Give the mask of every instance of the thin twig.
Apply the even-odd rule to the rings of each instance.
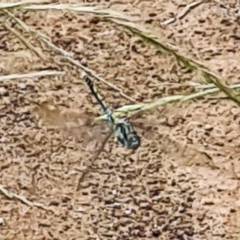
[[[200,1],[194,2],[187,5],[185,7],[177,16],[166,20],[162,22],[161,21],[161,26],[165,26],[170,24],[171,23],[172,23],[178,19],[183,19],[190,11],[203,3],[210,1],[208,0],[202,0]]]
[[[160,25],[162,26],[166,26],[176,21],[177,18],[176,17],[172,17],[172,18],[167,19],[161,22]]]
[[[63,71],[49,70],[42,70],[44,71],[33,72],[22,74],[13,74],[2,76],[0,76],[0,81],[7,81],[15,79],[30,78],[34,78],[46,76],[50,76],[63,75],[64,73]]]
[[[0,184],[0,192],[8,198],[11,199],[16,199],[27,205],[33,207],[37,207],[45,210],[49,210],[44,205],[40,203],[36,203],[29,201],[26,197],[18,195],[9,191]]]
[[[204,3],[209,2],[209,0],[203,0],[199,1],[193,2],[187,5],[186,6],[178,15],[177,18],[180,19],[181,19],[187,15],[191,10]]]

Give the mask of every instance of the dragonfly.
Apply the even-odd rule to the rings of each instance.
[[[90,145],[89,142],[97,142],[92,144],[93,148],[90,147],[90,151],[92,150],[91,158],[83,161],[90,164],[86,171],[83,170],[78,181],[77,190],[79,190],[84,177],[90,170],[94,161],[96,160],[104,149],[105,145],[112,134],[113,133],[120,144],[125,148],[135,150],[141,145],[141,139],[131,123],[126,119],[118,119],[114,118],[112,113],[106,106],[99,96],[93,85],[93,83],[89,76],[85,76],[84,79],[91,93],[100,106],[107,119],[108,125],[97,122],[95,122],[95,118],[93,112],[84,112],[79,109],[71,109],[54,104],[53,101],[45,101],[41,103],[34,102],[35,106],[32,110],[35,115],[44,123],[53,127],[61,130],[69,136],[74,137],[80,142]],[[155,130],[154,125],[155,125],[151,120],[151,125],[147,126],[145,121],[143,126],[141,120],[139,131],[144,129],[144,133],[150,133],[151,143],[153,143],[153,147],[154,151],[160,150],[160,152],[178,159],[182,165],[187,165],[197,161],[200,164],[207,164],[211,162],[204,152],[181,143],[178,140],[171,136],[169,127],[159,126]],[[143,134],[144,139],[147,140],[150,138]],[[134,125],[136,128],[139,123],[134,121]]]
[[[56,129],[60,129],[69,136],[73,136],[78,140],[86,144],[87,141],[87,150],[94,153],[93,154],[90,159],[90,166],[87,170],[83,172],[78,181],[77,192],[80,188],[80,184],[82,180],[86,174],[91,168],[92,163],[97,159],[100,154],[104,149],[105,145],[113,132],[117,140],[121,145],[127,149],[135,150],[138,149],[141,143],[141,138],[135,130],[133,126],[127,119],[118,119],[114,118],[112,113],[109,108],[108,109],[102,100],[101,100],[99,95],[94,86],[92,81],[88,75],[83,76],[83,77],[89,89],[91,94],[95,99],[100,106],[107,120],[109,126],[107,128],[105,125],[96,123],[94,120],[94,116],[90,113],[82,112],[78,109],[73,109],[61,108],[61,106],[55,105],[53,101],[46,100],[41,103],[35,101],[32,111],[37,118],[42,122]],[[90,141],[95,143],[90,148],[90,150],[88,146]]]
[[[63,108],[52,101],[48,100],[39,103],[35,101],[32,111],[37,118],[48,126],[61,130],[65,135],[74,137],[77,141],[82,142],[89,151],[93,151],[98,155],[103,150],[104,146],[113,133],[119,143],[125,148],[134,150],[138,149],[141,144],[141,138],[135,130],[133,126],[127,118],[118,119],[114,117],[111,111],[101,99],[98,92],[95,88],[92,81],[88,75],[83,75],[83,79],[86,83],[90,91],[90,93],[95,99],[99,105],[103,112],[106,117],[108,124],[103,124],[95,121],[94,113],[89,113],[83,112],[79,109],[75,109]]]
[[[116,138],[120,144],[124,147],[128,149],[132,149],[136,150],[140,145],[141,143],[141,139],[140,137],[135,130],[133,126],[129,121],[125,119],[121,119],[117,120],[113,117],[112,112],[106,106],[100,98],[97,92],[94,87],[93,82],[87,74],[84,74],[83,77],[92,95],[100,106],[109,123]]]

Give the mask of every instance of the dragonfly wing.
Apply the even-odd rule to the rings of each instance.
[[[48,102],[44,102],[44,103],[36,105],[33,110],[34,114],[39,118],[45,123],[54,127],[59,128],[68,136],[72,136],[79,141],[83,143],[85,149],[93,153],[90,159],[90,165],[88,169],[82,173],[78,181],[77,190],[79,190],[81,186],[81,183],[84,177],[91,168],[92,164],[96,160],[103,150],[108,140],[112,133],[112,128],[107,127],[107,125],[98,124],[94,122],[90,116],[77,110],[61,109]]]
[[[85,130],[84,137],[84,145],[87,146],[87,150],[94,153],[94,154],[100,150],[100,152],[102,151],[105,145],[105,143],[104,142],[108,140],[112,133],[112,130],[105,125],[95,125],[90,129],[86,132]],[[104,143],[104,146],[101,145]]]
[[[38,104],[33,108],[33,112],[41,121],[47,125],[61,130],[65,136],[72,136],[78,141],[83,143],[85,148],[88,144],[89,149],[94,149],[98,148],[99,142],[104,141],[105,137],[109,132],[109,127],[108,129],[106,125],[102,124],[95,123],[91,114],[87,114],[78,110],[61,108],[57,106],[50,102],[42,102],[44,103]]]
[[[107,135],[106,134],[103,140],[103,141],[99,142],[99,145],[96,146],[94,153],[91,158],[90,161],[90,165],[88,169],[80,175],[80,178],[79,178],[76,190],[79,191],[81,187],[81,183],[83,180],[86,174],[91,170],[93,162],[96,160],[104,149],[105,146],[108,140],[112,134],[112,131],[113,130],[109,131]]]
[[[47,101],[40,104],[36,104],[33,109],[33,113],[44,122],[44,123],[53,127],[64,128],[68,128],[68,126],[72,127],[81,125],[90,126],[93,124],[93,117],[88,114],[82,112],[78,110],[72,109],[67,109],[61,108],[57,106],[50,102],[47,102]]]
[[[155,117],[154,113],[151,114],[151,110],[150,109],[147,113],[145,112],[140,112],[131,116],[130,121],[133,125],[135,129],[140,135],[140,136],[145,138],[149,140],[156,138],[159,132],[165,133],[168,132],[168,128],[161,125],[161,121],[160,119]],[[163,108],[158,110],[158,111],[164,118],[164,114],[166,110],[165,108]]]

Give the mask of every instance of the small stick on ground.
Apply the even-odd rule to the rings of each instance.
[[[179,13],[177,17],[179,19],[181,19],[185,17],[191,10],[204,3],[209,2],[209,0],[201,0],[199,1],[193,2],[187,5],[186,6],[182,11],[182,12]]]
[[[8,75],[0,76],[0,81],[7,81],[15,79],[30,78],[40,77],[49,76],[63,75],[64,73],[63,71],[49,70],[42,70],[44,71],[32,72],[21,74],[12,74]]]
[[[26,197],[18,195],[9,191],[0,184],[0,192],[8,198],[11,199],[16,199],[25,204],[32,207],[37,207],[45,210],[49,210],[44,205],[40,203],[36,203],[29,201]]]
[[[185,7],[177,16],[166,20],[161,23],[162,27],[163,26],[169,25],[169,24],[174,22],[178,19],[183,19],[190,11],[203,3],[208,2],[208,0],[203,0],[195,2],[194,2],[187,5]]]

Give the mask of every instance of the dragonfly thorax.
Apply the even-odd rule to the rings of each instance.
[[[136,132],[131,124],[127,122],[123,121],[123,122],[116,123],[115,126],[114,132],[115,136],[120,143],[125,147],[129,149],[137,149],[140,145],[140,138]]]

